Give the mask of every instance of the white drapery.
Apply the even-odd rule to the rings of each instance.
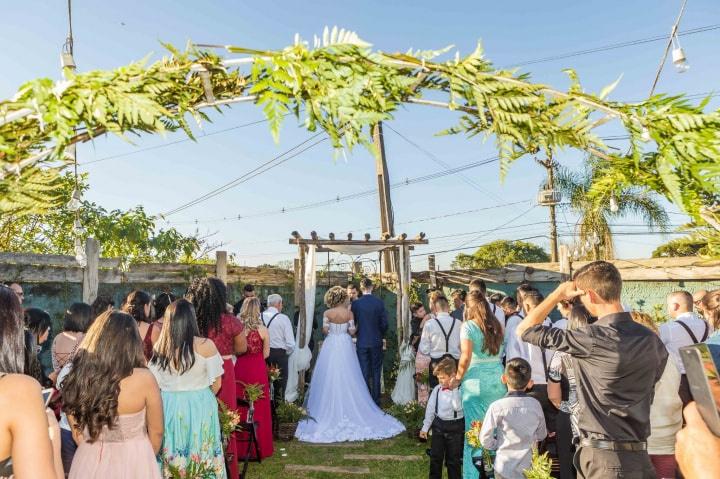
[[[316,266],[316,245],[309,245],[305,260],[304,292],[305,296],[305,312],[306,316],[305,329],[305,343],[304,347],[300,347],[300,333],[299,328],[296,335],[296,348],[290,356],[288,362],[288,368],[289,374],[285,396],[286,401],[293,402],[298,398],[298,374],[302,371],[307,370],[310,366],[312,358],[312,354],[308,346],[309,340],[312,334],[312,328],[314,320],[315,299],[317,283]]]
[[[376,245],[354,244],[350,244],[346,245],[323,245],[324,248],[340,253],[355,256],[381,251],[391,246],[384,245]]]
[[[400,357],[400,363],[396,383],[391,396],[394,403],[399,404],[405,404],[415,399],[414,362],[414,354],[409,342],[410,315],[409,300],[409,294],[411,282],[411,271],[409,257],[409,249],[406,245],[399,248],[399,259],[398,286],[400,306],[400,323],[402,331],[398,330],[398,337]]]

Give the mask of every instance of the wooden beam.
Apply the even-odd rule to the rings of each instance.
[[[225,284],[227,281],[227,251],[216,251],[216,262],[215,269],[216,267],[215,273],[216,277],[223,281]]]
[[[289,244],[299,244],[325,246],[340,245],[346,245],[383,246],[388,247],[408,245],[426,245],[429,243],[427,239],[406,239],[402,240],[398,239],[376,240],[344,240],[336,239],[334,240],[317,238],[317,240],[309,239],[297,239],[291,238],[289,240]]]
[[[428,263],[429,283],[432,288],[437,288],[438,285],[436,269],[436,259],[434,254],[428,255]]]
[[[99,281],[98,273],[99,269],[99,244],[93,237],[86,238],[85,251],[87,258],[87,262],[86,266],[83,270],[83,303],[92,304],[97,297]]]

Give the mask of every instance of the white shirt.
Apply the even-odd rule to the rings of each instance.
[[[685,368],[682,362],[679,352],[679,348],[685,346],[692,345],[693,341],[687,331],[676,321],[681,320],[692,331],[698,341],[702,341],[707,327],[708,335],[712,332],[707,322],[693,312],[688,312],[680,315],[673,321],[662,324],[659,329],[659,335],[675,365],[681,374],[685,374]]]
[[[505,397],[493,402],[490,406],[484,418],[480,434],[480,440],[484,448],[497,451],[493,469],[502,477],[509,479],[524,479],[523,471],[531,467],[532,448],[535,443],[545,438],[547,434],[543,412],[540,403],[534,398],[521,394],[510,393]]]
[[[491,310],[500,323],[503,328],[505,328],[505,321],[506,319],[505,314],[502,308],[488,301]]]
[[[270,348],[282,349],[286,350],[287,354],[291,354],[295,347],[295,341],[294,334],[290,320],[287,316],[281,313],[274,307],[268,307],[262,314],[262,318],[264,325],[268,328],[270,341]],[[270,321],[277,313],[277,316],[270,322]],[[267,323],[270,323],[269,328]]]
[[[541,349],[537,346],[525,342],[521,340],[519,341],[524,343],[524,350],[527,355],[525,358],[530,364],[532,369],[532,379],[535,384],[547,384],[546,374],[544,369],[545,367],[549,368],[553,356],[555,351],[547,349],[545,351],[545,363],[543,362]],[[541,325],[555,328],[566,329],[567,321],[568,320],[562,319],[554,323],[548,317]],[[509,355],[507,359],[511,359]]]
[[[462,402],[460,388],[445,390],[438,384],[430,394],[426,407],[425,417],[421,431],[425,432],[429,431],[436,416],[443,420],[451,420],[463,418]],[[435,415],[436,404],[437,406],[437,416]]]
[[[62,368],[58,374],[56,381],[56,388],[60,391],[62,391],[62,384],[64,380],[70,372],[72,368],[72,362],[67,362]],[[72,430],[64,410],[61,413],[61,418],[59,422],[60,428],[68,431]]]
[[[523,342],[516,332],[517,327],[523,319],[519,314],[514,314],[507,318],[507,323],[505,326],[504,336],[505,346],[505,356],[508,360],[516,357],[527,358],[528,354],[527,349],[528,343]]]
[[[451,354],[455,359],[459,359],[460,355],[460,332],[462,324],[461,322],[451,317],[449,313],[445,312],[439,312],[435,318],[427,321],[423,329],[419,345],[419,351],[423,354],[427,355],[434,359],[438,359],[447,353]],[[446,351],[446,340],[440,325],[449,336]]]

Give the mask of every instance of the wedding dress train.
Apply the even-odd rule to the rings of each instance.
[[[323,343],[313,374],[308,394],[307,409],[309,418],[299,423],[295,436],[302,441],[314,443],[329,443],[391,438],[405,430],[404,426],[394,418],[384,412],[374,403],[362,374],[354,345],[347,329],[354,329],[354,325],[351,321],[343,324],[329,323],[329,333]]]

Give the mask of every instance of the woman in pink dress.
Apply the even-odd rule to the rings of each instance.
[[[70,479],[100,478],[107,479],[136,478],[161,479],[161,474],[155,455],[159,452],[163,439],[163,409],[159,387],[153,375],[145,365],[142,341],[134,317],[118,311],[109,311],[99,316],[87,332],[72,363],[72,368],[63,382],[64,408],[78,446],[69,475]]]
[[[238,357],[235,367],[235,375],[237,382],[237,390],[238,398],[245,398],[245,392],[244,384],[263,384],[263,397],[254,403],[254,418],[258,426],[256,432],[259,445],[260,457],[265,458],[273,455],[272,420],[271,416],[269,382],[265,360],[270,354],[269,334],[267,328],[263,325],[260,314],[260,303],[258,298],[246,298],[239,314],[247,341],[247,352],[243,355]],[[247,447],[248,443],[239,443],[238,453],[240,458],[244,458],[248,454]],[[241,416],[244,420],[247,416],[247,408],[241,408]],[[249,454],[254,458],[254,451],[251,450]]]
[[[186,298],[194,304],[200,336],[207,338],[213,341],[222,357],[224,372],[220,389],[216,397],[225,403],[229,409],[238,410],[235,371],[235,355],[244,353],[247,348],[246,340],[240,320],[234,316],[226,312],[227,294],[226,284],[218,278],[211,277],[194,279],[186,294]],[[238,456],[236,438],[231,438],[225,451],[228,459],[230,476],[234,478],[238,477],[237,463]]]

